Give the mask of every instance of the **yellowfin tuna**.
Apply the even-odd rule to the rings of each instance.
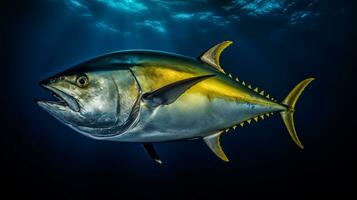
[[[210,149],[220,158],[225,161],[229,161],[220,144],[220,136],[231,128],[235,129],[238,125],[249,124],[270,115],[275,112],[279,112],[285,124],[292,139],[299,147],[303,148],[295,129],[293,117],[296,103],[303,90],[314,78],[308,78],[297,84],[284,100],[280,103],[275,102],[270,96],[244,82],[239,82],[238,78],[232,78],[231,74],[226,74],[219,61],[222,51],[233,42],[226,41],[214,46],[197,58],[193,58],[164,52],[152,51],[124,51],[107,54],[87,61],[47,79],[41,82],[42,86],[55,94],[59,101],[37,101],[39,105],[61,122],[86,136],[96,139],[126,142],[140,142],[157,163],[162,163],[154,149],[151,143],[190,139],[203,139]]]

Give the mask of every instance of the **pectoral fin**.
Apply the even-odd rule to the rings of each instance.
[[[153,143],[142,143],[143,146],[148,153],[156,163],[161,164],[162,164],[162,162],[158,156],[152,144]]]
[[[144,94],[142,98],[144,102],[146,102],[148,106],[154,107],[162,105],[167,105],[172,103],[178,98],[187,90],[196,84],[202,81],[216,75],[205,75],[203,76],[195,77],[182,80],[175,82],[160,88],[152,92],[146,93]]]
[[[223,131],[221,131],[217,133],[206,137],[204,139],[205,142],[208,146],[213,152],[216,156],[223,160],[223,161],[228,162],[229,160],[225,154],[220,144],[220,136]]]

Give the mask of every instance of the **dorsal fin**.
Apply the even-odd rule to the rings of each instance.
[[[219,60],[220,56],[224,49],[233,43],[232,41],[224,41],[212,47],[203,53],[199,58],[202,61],[208,64],[218,70],[225,74],[225,73],[220,64]]]
[[[203,138],[208,147],[212,150],[215,155],[224,161],[228,162],[229,160],[225,154],[220,144],[220,136],[223,131],[221,131],[219,132],[214,134]]]

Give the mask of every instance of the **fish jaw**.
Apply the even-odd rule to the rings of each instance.
[[[65,92],[61,90],[51,86],[42,84],[41,86],[46,89],[50,91],[53,95],[55,97],[59,100],[57,101],[38,101],[37,103],[42,107],[48,109],[52,108],[56,108],[56,107],[64,109],[65,107],[69,107],[71,109],[75,112],[79,112],[80,108],[78,101],[72,96]]]
[[[41,86],[47,90],[51,92],[52,95],[56,98],[57,98],[57,101],[47,100],[38,100],[37,103],[38,105],[52,116],[57,119],[63,123],[69,126],[68,121],[71,119],[80,119],[81,117],[79,110],[80,112],[80,106],[78,102],[74,97],[67,93],[63,91],[48,84],[41,83]]]

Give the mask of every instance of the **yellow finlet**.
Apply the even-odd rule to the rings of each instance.
[[[269,117],[271,115],[268,113],[266,113],[266,116]]]
[[[269,114],[274,115],[273,111],[272,113]]]
[[[230,41],[224,41],[212,47],[206,51],[199,57],[201,61],[205,62],[219,71],[225,74],[224,70],[223,69],[220,65],[220,61],[219,61],[221,53],[222,53],[224,49],[231,45],[234,42]]]
[[[229,130],[229,128],[225,129],[225,130],[226,134]]]
[[[270,97],[268,93],[266,96],[266,98],[268,98],[269,100]]]
[[[260,118],[264,120],[264,115],[260,115]]]
[[[239,82],[238,76],[237,78],[236,76],[235,81]]]
[[[257,87],[253,90],[256,92],[258,92],[258,87]]]
[[[263,96],[264,96],[264,90],[259,93],[259,94]]]
[[[244,85],[245,87],[246,84],[243,80],[242,85]]]
[[[234,130],[238,127],[235,125],[232,127],[233,129]]]
[[[227,75],[230,76],[228,77],[232,79],[232,75],[231,74]]]
[[[256,117],[253,118],[257,123],[259,118],[257,117]]]
[[[249,125],[251,123],[251,119],[249,119],[247,121]]]
[[[240,125],[242,128],[244,126],[244,122],[241,122]]]
[[[274,98],[271,98],[272,101],[274,101]]]
[[[252,89],[252,87],[249,83],[248,88],[251,89]]]

